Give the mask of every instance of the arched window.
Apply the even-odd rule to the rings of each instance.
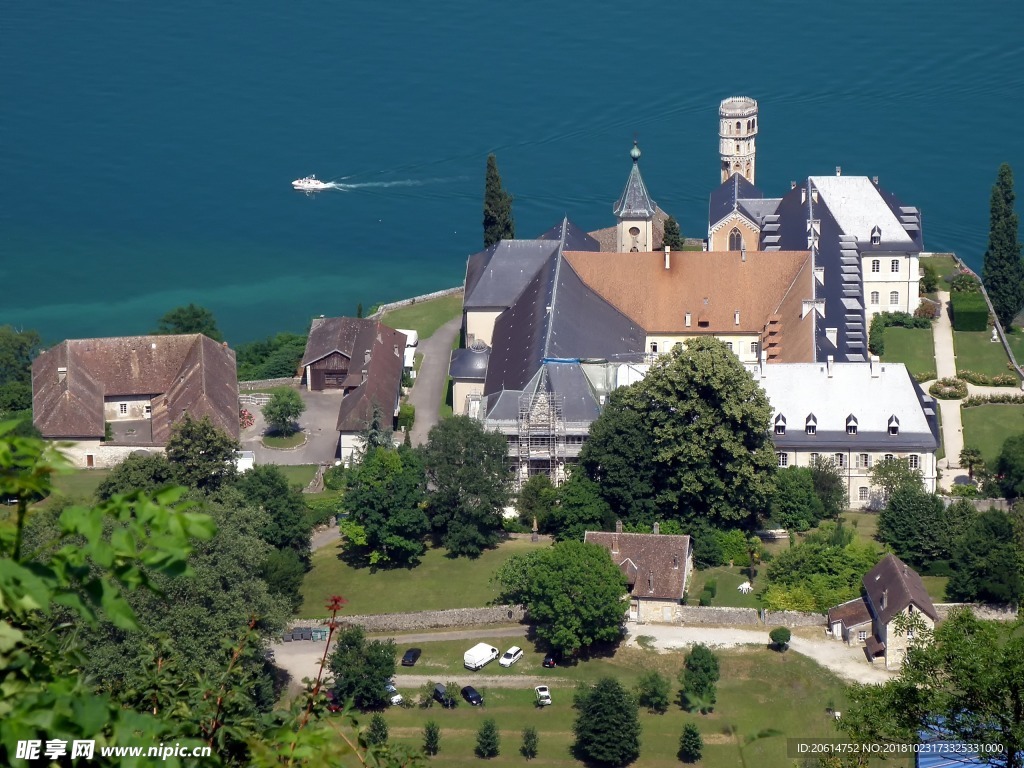
[[[742,129],[742,122],[740,121],[736,121],[735,127],[737,132],[740,132]]]
[[[788,454],[783,452],[777,452],[776,456],[777,456],[778,467],[783,468],[788,466]]]
[[[872,291],[870,294],[870,303],[873,305],[878,305],[880,302],[880,293],[877,291]]]
[[[742,239],[742,234],[738,228],[733,228],[730,233],[729,238],[729,251],[738,251],[742,249],[743,242]]]
[[[871,273],[880,273],[880,263],[881,263],[879,259],[874,259],[871,263]]]
[[[899,292],[897,291],[890,292],[889,302],[891,305],[895,305],[899,304]]]

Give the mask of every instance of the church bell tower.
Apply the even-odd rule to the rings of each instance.
[[[721,182],[727,181],[733,174],[738,173],[751,183],[755,184],[756,137],[758,130],[758,108],[756,100],[743,96],[724,99],[720,105],[720,131]]]
[[[633,165],[624,190],[613,209],[614,215],[618,218],[617,231],[617,251],[622,252],[649,252],[653,250],[653,219],[657,208],[655,203],[650,199],[639,170],[638,164],[641,153],[635,140],[630,153]]]

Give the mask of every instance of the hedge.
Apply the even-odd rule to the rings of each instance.
[[[884,355],[884,328],[889,327],[920,328],[930,328],[932,324],[932,317],[922,317],[903,312],[884,312],[873,315],[869,330],[869,350],[872,354],[880,356]]]
[[[968,394],[967,384],[963,380],[955,378],[943,378],[932,384],[929,390],[930,394],[938,399],[947,400],[953,400],[966,398]]]
[[[954,330],[961,331],[983,331],[987,329],[989,313],[988,306],[983,295],[979,293],[960,292],[951,294],[952,322]]]
[[[1007,373],[991,376],[977,372],[968,370],[958,370],[957,376],[972,384],[979,386],[1014,387],[1018,385],[1020,380],[1016,375]]]
[[[961,404],[962,408],[967,408],[993,404],[1024,404],[1024,394],[1002,394],[1000,395],[977,395],[966,398]]]

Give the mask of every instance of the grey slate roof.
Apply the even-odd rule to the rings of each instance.
[[[564,250],[600,251],[600,242],[565,217],[562,222],[548,230],[537,238],[541,240],[564,240]]]
[[[765,198],[762,191],[738,173],[734,173],[731,177],[714,190],[709,197],[709,210],[708,219],[709,227],[713,226],[737,210],[755,224],[760,224],[766,215],[775,213],[781,198]]]
[[[911,604],[927,615],[934,621],[938,621],[938,616],[921,578],[916,572],[893,554],[886,554],[873,569],[863,577],[863,587],[877,616],[883,624],[888,624],[894,616],[903,611]],[[881,607],[885,593],[885,608]]]
[[[449,369],[449,375],[454,379],[466,381],[485,381],[490,353],[490,348],[481,343],[469,348],[456,349],[452,351]]]
[[[638,162],[634,160],[632,168],[623,192],[613,209],[614,215],[620,219],[639,218],[645,219],[653,217],[657,206],[651,199],[647,191],[638,167]]]
[[[511,306],[540,269],[553,258],[558,249],[560,240],[539,239],[535,240],[504,240],[487,250],[471,256],[467,268],[467,279],[464,309],[504,309]]]

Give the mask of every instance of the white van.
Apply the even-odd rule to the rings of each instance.
[[[464,653],[464,666],[468,669],[475,671],[498,658],[499,654],[498,649],[485,643],[479,643]]]
[[[406,346],[404,354],[404,368],[412,370],[414,363],[414,359],[419,340],[418,332],[414,330],[402,329],[394,329],[406,336]]]

